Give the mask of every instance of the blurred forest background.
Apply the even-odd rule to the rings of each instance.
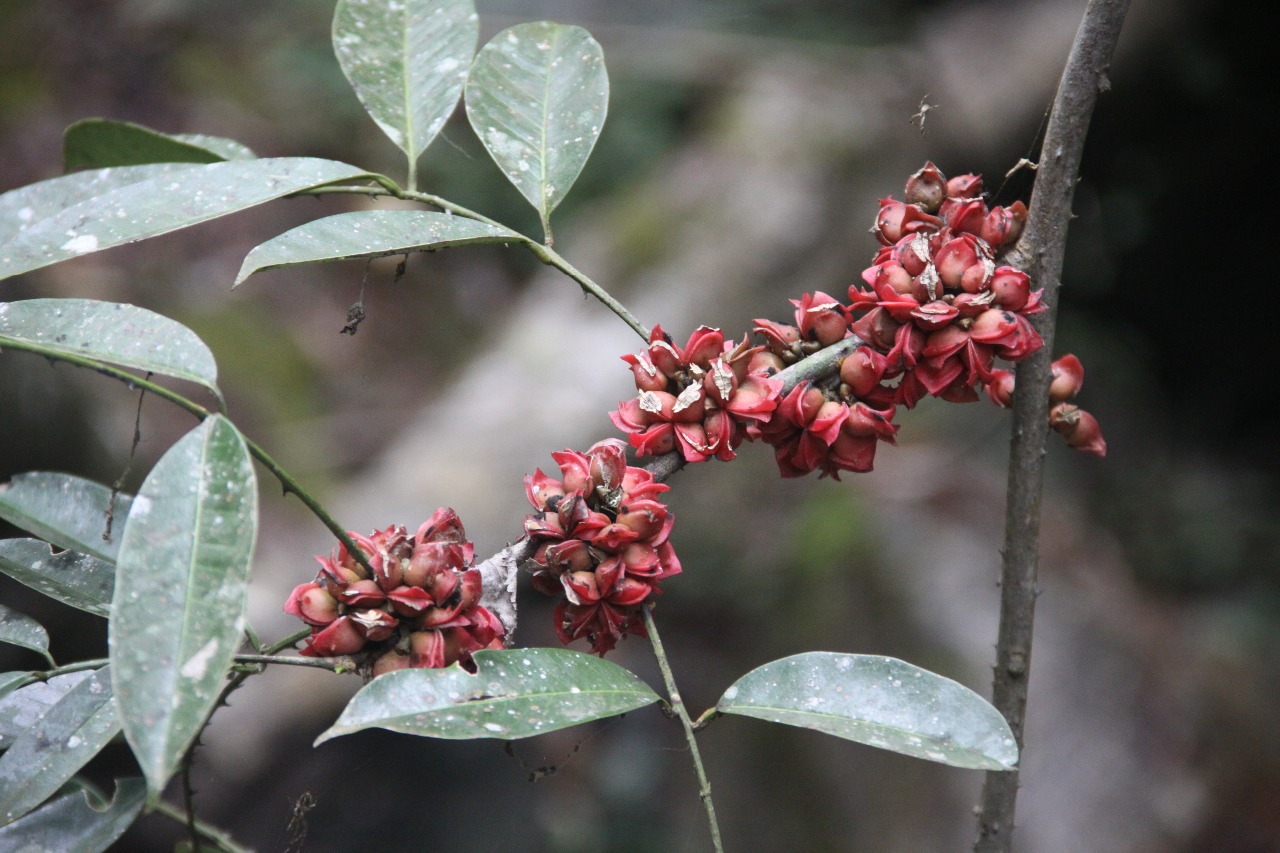
[[[1038,620],[1016,840],[1024,852],[1255,853],[1280,850],[1280,548],[1275,427],[1265,400],[1275,353],[1269,314],[1246,299],[1228,315],[1215,299],[1252,278],[1248,231],[1230,253],[1207,257],[1241,191],[1267,190],[1257,92],[1273,41],[1261,20],[1213,0],[1136,0],[1090,134],[1071,227],[1058,345],[1087,366],[1080,403],[1100,417],[1111,451],[1105,460],[1071,453],[1051,437]],[[997,2],[479,0],[483,40],[507,25],[546,18],[586,26],[604,46],[612,87],[610,114],[595,154],[556,217],[557,249],[651,323],[682,339],[700,322],[740,335],[754,317],[788,318],[790,298],[819,288],[840,296],[872,258],[875,204],[929,158],[948,174],[982,171],[996,203],[1027,197],[1030,172],[1007,174],[1034,146],[1084,2],[1001,0]],[[373,265],[359,334],[338,334],[365,272],[357,262],[262,274],[229,291],[242,257],[255,245],[300,222],[372,202],[329,197],[288,201],[1,283],[0,300],[72,295],[141,304],[193,327],[215,351],[233,418],[355,530],[421,522],[439,505],[453,505],[484,556],[520,535],[523,474],[553,466],[549,453],[615,434],[606,412],[633,387],[619,355],[641,346],[624,324],[523,251],[486,246],[412,257],[398,282],[391,263]],[[901,417],[900,448],[881,447],[872,475],[780,481],[767,448],[745,445],[736,463],[696,466],[671,481],[683,575],[668,584],[658,617],[686,702],[698,713],[749,668],[791,653],[816,649],[895,655],[990,693],[1009,417],[986,402],[960,407],[929,401]],[[310,748],[360,682],[317,671],[280,668],[249,682],[217,716],[194,766],[200,815],[262,850],[285,850],[306,826],[304,850],[691,851],[708,849],[704,819],[678,728],[655,709],[515,744],[513,757],[496,742],[440,743],[372,731]],[[339,159],[403,178],[402,157],[363,112],[331,55],[329,1],[0,0],[0,191],[60,174],[63,127],[91,115],[239,139],[262,156],[309,155]],[[722,719],[702,736],[728,850],[907,851],[968,849],[981,776],[754,720]],[[138,458],[128,461],[138,396],[102,377],[11,352],[0,356],[0,483],[21,470],[62,470],[133,488],[192,420],[158,400],[144,400]],[[324,528],[262,475],[263,518],[249,615],[265,638],[295,630],[280,605],[332,544]],[[480,149],[460,112],[422,160],[421,186],[533,234],[538,219]],[[0,600],[50,626],[59,662],[105,654],[105,625],[0,579]],[[163,817],[144,817],[118,845],[124,851],[170,850],[181,829]],[[522,587],[519,644],[555,645],[548,606]],[[127,747],[113,745],[89,768],[99,782],[131,772]],[[646,643],[632,638],[612,658],[659,683]],[[4,647],[4,669],[39,667],[37,656]],[[909,120],[923,101],[933,105],[922,131]],[[558,771],[529,782],[531,767]]]

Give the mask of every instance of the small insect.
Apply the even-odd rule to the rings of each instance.
[[[926,103],[930,94],[927,93],[920,101],[918,111],[910,117],[909,123],[915,123],[918,118],[920,131],[923,136],[925,130],[925,123],[928,113],[932,110],[938,109],[940,105]]]
[[[310,790],[305,790],[296,801],[286,830],[288,839],[287,853],[299,853],[302,849],[306,839],[308,830],[307,819],[307,813],[316,806],[315,798]]]

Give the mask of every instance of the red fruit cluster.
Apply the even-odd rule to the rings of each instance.
[[[782,383],[767,376],[770,365],[758,361],[764,347],[751,347],[746,339],[740,344],[727,343],[720,329],[703,326],[694,331],[683,350],[658,326],[654,326],[647,351],[622,357],[631,367],[638,393],[637,397],[619,404],[610,419],[624,432],[640,456],[661,455],[677,448],[687,462],[697,462],[713,457],[725,460],[735,459],[735,448],[747,437],[754,437],[759,423],[767,421],[777,405]]]
[[[1080,360],[1072,354],[1067,354],[1051,364],[1051,383],[1049,389],[1049,425],[1063,436],[1069,447],[1102,457],[1106,455],[1106,444],[1097,421],[1092,414],[1069,402],[1083,386],[1084,371]],[[1009,371],[997,371],[997,376],[988,389],[992,400],[998,405],[1008,408],[1011,404],[1014,385],[1014,374]]]
[[[526,494],[535,511],[525,518],[525,531],[536,548],[531,560],[538,566],[533,576],[533,586],[549,596],[562,598],[555,611],[555,629],[564,644],[587,638],[592,652],[603,656],[626,634],[645,636],[641,607],[652,594],[660,594],[659,582],[681,572],[681,566],[668,539],[675,518],[657,497],[670,487],[656,482],[646,469],[626,466],[625,445],[618,439],[600,441],[584,453],[567,450],[552,455],[562,471],[558,480],[538,470],[525,478]]]
[[[482,592],[480,572],[474,568],[474,545],[466,539],[462,524],[453,509],[441,508],[410,537],[403,526],[392,526],[367,536],[350,533],[372,569],[372,575],[342,546],[328,557],[316,557],[321,567],[315,581],[298,585],[289,597],[284,610],[312,626],[312,634],[300,654],[317,657],[351,656],[368,676],[405,668],[440,668],[461,660],[467,666],[474,651],[485,648],[501,648],[505,630],[500,621],[479,603]]]
[[[1027,217],[1023,203],[989,209],[981,197],[981,179],[974,174],[947,179],[930,163],[908,179],[905,201],[883,199],[872,232],[883,245],[859,283],[848,288],[848,305],[821,291],[792,301],[796,307],[794,326],[758,319],[754,327],[783,365],[792,363],[853,333],[864,343],[841,362],[838,380],[819,384],[802,383],[780,404],[774,418],[760,428],[760,436],[773,445],[782,476],[800,476],[814,470],[837,477],[840,471],[870,471],[878,441],[894,443],[896,406],[912,407],[929,394],[954,402],[971,402],[996,379],[995,358],[1017,361],[1044,345],[1027,317],[1042,309],[1039,293],[1031,293],[1028,275],[1012,267],[995,265],[999,251],[1017,241]]]
[[[865,286],[850,286],[852,332],[888,359],[885,378],[900,377],[893,391],[893,402],[912,408],[926,394],[961,403],[977,399],[976,387],[986,387],[993,381],[995,357],[1015,362],[1038,350],[1044,343],[1027,318],[1043,309],[1026,273],[1009,266],[995,266],[998,253],[1018,239],[1027,216],[1022,203],[988,209],[981,197],[981,177],[967,174],[948,180],[929,162],[906,183],[906,202],[884,199],[872,232],[884,246],[861,276]]]

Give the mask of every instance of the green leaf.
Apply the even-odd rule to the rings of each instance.
[[[37,724],[26,730],[0,758],[0,824],[8,823],[24,815],[54,793],[109,742],[121,730],[112,698],[109,673],[99,669],[81,682],[50,707]]]
[[[104,169],[62,176],[28,185],[0,194],[0,245],[7,243],[21,231],[87,199],[99,196],[116,189],[149,180],[171,176],[197,167],[191,164],[161,164],[155,165]]]
[[[115,580],[115,569],[112,564],[95,557],[69,550],[54,553],[51,546],[39,539],[0,539],[0,571],[30,588],[70,606],[104,617],[108,616]]]
[[[7,484],[0,485],[0,518],[61,548],[79,551],[111,563],[115,562],[124,520],[133,499],[128,495],[117,494],[112,503],[112,490],[102,485],[76,476],[50,472],[29,472],[17,475]],[[105,538],[108,511],[112,512],[113,522],[110,538]]]
[[[473,129],[502,171],[539,213],[549,234],[549,217],[579,175],[596,142],[607,113],[609,86],[601,48],[585,29],[548,22],[520,24],[498,34],[478,53],[466,86],[466,109]]]
[[[126,736],[145,775],[152,795],[157,797],[213,707],[243,630],[248,578],[257,525],[256,481],[244,440],[227,419],[214,414],[180,440],[157,462],[134,499],[122,536],[108,636],[114,688]]]
[[[415,210],[369,210],[335,215],[310,222],[286,232],[252,250],[246,258],[236,279],[236,286],[255,272],[317,262],[379,257],[417,251],[430,251],[460,245],[522,241],[524,237],[505,228],[450,214]]]
[[[258,159],[253,150],[239,141],[227,138],[205,134],[189,133],[173,134],[171,138],[205,149],[220,156],[223,160],[243,160]]]
[[[56,662],[50,657],[48,650],[49,637],[47,631],[33,618],[0,604],[0,642],[16,645],[40,653],[50,662],[51,666],[56,666]]]
[[[370,116],[408,158],[411,168],[453,112],[466,82],[468,68],[477,48],[479,24],[473,0],[339,0],[335,10],[332,35],[335,54],[343,71]]]
[[[33,673],[29,671],[10,671],[8,672],[0,673],[0,700],[2,700],[19,687],[18,686],[32,677]]]
[[[617,665],[592,656],[561,649],[537,648],[502,650],[482,650],[474,654],[477,673],[472,675],[456,664],[444,669],[406,669],[378,676],[356,694],[335,724],[317,739],[316,745],[332,738],[375,727],[421,736],[452,739],[495,738],[509,740],[531,736],[630,711],[657,702],[659,697],[632,673]]]
[[[130,305],[85,299],[34,299],[8,303],[0,302],[0,347],[23,343],[35,346],[44,352],[69,354],[148,372],[184,379],[201,385],[218,394],[216,365],[211,351],[191,330],[177,322],[146,309]]]
[[[72,123],[64,133],[64,169],[69,172],[83,168],[99,168],[175,162],[205,164],[254,156],[247,148],[231,140],[199,135],[169,135],[135,123],[98,118],[91,118]],[[234,151],[239,156],[227,156]]]
[[[86,792],[76,790],[53,798],[41,808],[6,826],[0,827],[0,849],[36,853],[40,851],[75,851],[79,853],[98,853],[110,847],[136,819],[144,805],[146,789],[141,779],[118,780],[115,797],[107,808],[100,810],[91,805]]]
[[[890,657],[811,652],[768,663],[742,677],[726,691],[715,708],[722,714],[737,714],[812,729],[857,742],[959,767],[993,770],[1014,770],[1018,757],[1014,737],[1001,714],[977,694],[954,681]]]
[[[6,749],[28,729],[41,719],[48,710],[79,683],[91,675],[91,671],[77,671],[56,676],[48,680],[27,685],[11,693],[0,700],[0,748]]]
[[[166,175],[123,185],[83,199],[49,216],[29,223],[0,248],[0,278],[16,275],[96,251],[171,232],[311,188],[347,180],[372,179],[372,175],[342,162],[311,158],[274,158],[232,161],[189,167]]]

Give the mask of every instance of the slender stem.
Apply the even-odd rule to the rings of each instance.
[[[252,853],[251,849],[237,844],[229,835],[199,819],[192,819],[191,824],[203,839],[212,843],[216,849],[225,853]],[[159,801],[154,807],[154,811],[181,823],[187,824],[187,815],[184,810],[165,801]],[[199,847],[204,848],[203,844]]]
[[[1128,0],[1089,0],[1061,79],[1041,151],[1025,233],[1009,260],[1044,288],[1046,311],[1035,319],[1045,346],[1017,366],[1001,583],[1001,606],[993,684],[993,704],[1007,718],[1021,752],[1023,744],[1037,584],[1041,498],[1043,490],[1047,411],[1057,300],[1072,199],[1087,131],[1098,94],[1108,88],[1107,70],[1128,6]],[[1015,771],[987,772],[979,813],[975,853],[1006,853],[1011,850],[1019,773]]]
[[[550,225],[545,222],[547,237],[545,244],[517,232],[489,217],[435,195],[411,190],[399,190],[387,193],[405,200],[416,201],[511,232],[514,236],[511,240],[528,248],[542,263],[557,269],[576,282],[586,292],[593,296],[613,312],[647,342],[650,330],[643,324],[623,305],[601,286],[571,264],[552,248]],[[368,188],[336,186],[320,188],[308,192],[346,192],[362,194],[385,194],[378,188]]]
[[[199,853],[202,846],[200,842],[200,835],[195,811],[194,798],[195,793],[191,783],[191,770],[196,750],[199,745],[198,741],[189,746],[182,759],[181,782],[183,798],[183,810],[185,814],[185,821],[193,853]]]
[[[85,670],[95,670],[108,665],[109,659],[101,658],[60,665],[45,671],[30,672],[11,687],[11,692],[35,683],[49,680],[57,676]]]
[[[533,254],[546,264],[559,270],[579,284],[582,289],[596,298],[617,315],[645,341],[649,340],[650,331],[624,306],[599,285],[571,264],[548,245],[541,244],[528,240],[525,244]]]
[[[667,690],[670,706],[681,721],[699,782],[699,793],[705,808],[715,852],[724,853],[713,803],[710,783],[707,777],[696,741],[694,725],[679,693],[652,614],[653,602],[642,608],[646,629]]]
[[[241,664],[253,664],[264,665],[271,664],[318,668],[336,672],[354,671],[354,665],[347,658],[325,658],[291,657],[261,654],[239,654],[234,657],[235,662]]]
[[[163,386],[97,360],[52,349],[26,341],[0,336],[0,347],[36,353],[50,359],[62,361],[94,370],[99,373],[123,382],[132,388],[140,388],[174,404],[202,420],[215,413],[214,412]],[[251,455],[272,473],[281,484],[285,493],[292,493],[325,525],[371,576],[375,575],[364,552],[313,496],[308,492],[260,446],[247,437],[243,439]]]
[[[281,640],[262,649],[263,654],[273,655],[287,648],[291,648],[299,642],[311,635],[312,631],[311,628],[303,628],[289,635]]]

